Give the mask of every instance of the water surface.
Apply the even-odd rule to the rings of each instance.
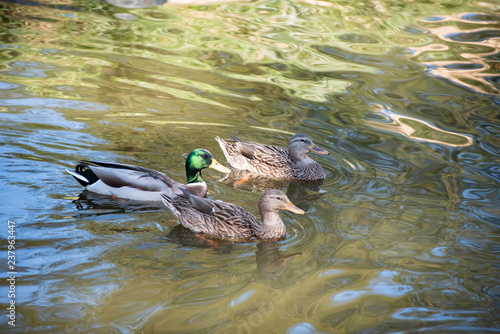
[[[275,1],[180,3],[136,7],[112,1],[1,2],[0,53],[0,115],[2,124],[0,152],[2,259],[1,263],[0,324],[5,332],[76,333],[402,333],[491,333],[500,331],[500,208],[499,31],[500,12],[496,1]],[[280,243],[244,243],[215,247],[205,244],[178,225],[173,215],[160,205],[123,201],[87,193],[64,171],[81,158],[132,164],[163,171],[179,182],[184,180],[184,159],[193,148],[207,148],[222,163],[226,162],[214,138],[233,136],[285,147],[292,133],[305,132],[330,156],[309,155],[323,165],[328,175],[321,185],[277,184],[306,214],[281,213],[289,234]],[[222,180],[219,173],[208,169],[203,174],[210,188],[209,197],[237,203],[258,216],[257,202],[269,182],[258,181],[239,186],[234,175]],[[9,297],[7,256],[8,220],[15,223],[16,298]],[[11,299],[16,302],[16,327],[7,324]]]

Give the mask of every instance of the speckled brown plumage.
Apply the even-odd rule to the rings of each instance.
[[[320,154],[328,154],[328,152],[317,147],[307,135],[298,133],[292,136],[288,144],[288,151],[276,146],[260,144],[253,142],[246,142],[242,141],[235,136],[231,136],[232,140],[224,140],[219,137],[216,138],[227,160],[231,166],[237,169],[247,170],[252,173],[266,176],[273,179],[305,181],[312,181],[324,179],[325,173],[321,165],[307,156],[306,153],[310,151]]]
[[[220,238],[242,240],[253,238],[266,239],[279,239],[285,236],[286,232],[286,228],[279,215],[278,211],[282,209],[291,211],[300,214],[304,213],[301,209],[292,204],[283,192],[275,189],[266,191],[259,201],[259,210],[262,221],[257,220],[251,213],[244,210],[241,206],[234,204],[221,201],[216,201],[195,196],[181,187],[180,189],[184,194],[171,197],[162,195],[164,204],[168,207],[183,226],[190,229],[195,232],[203,233]]]

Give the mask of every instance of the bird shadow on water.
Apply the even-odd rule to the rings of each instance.
[[[289,263],[292,259],[301,255],[301,253],[284,254],[279,249],[281,245],[280,241],[273,240],[271,241],[257,241],[256,261],[258,273],[264,277],[278,277],[283,273]],[[211,248],[222,254],[226,254],[230,253],[238,242],[232,240],[213,238],[209,236],[194,232],[181,225],[178,225],[170,230],[166,238],[169,242],[178,244],[184,247]]]
[[[120,213],[138,213],[161,212],[169,211],[161,201],[151,202],[138,201],[118,198],[106,195],[102,195],[84,190],[77,199],[73,201],[77,209],[81,211],[88,210],[99,210],[99,212],[95,211],[91,214],[96,216]]]
[[[271,179],[264,176],[249,173],[245,171],[237,170],[232,170],[230,174],[227,174],[217,181],[231,186],[237,189],[254,192],[263,192],[270,189],[276,189],[283,190],[283,188],[287,187],[286,194],[289,199],[298,207],[305,211],[309,211],[311,202],[319,199],[324,195],[325,191],[320,188],[323,183],[323,180],[313,181],[284,181]]]

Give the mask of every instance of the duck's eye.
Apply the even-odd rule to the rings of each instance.
[[[300,139],[301,142],[305,142],[305,139]]]
[[[207,158],[207,155],[205,154],[201,154],[202,159],[203,158]]]

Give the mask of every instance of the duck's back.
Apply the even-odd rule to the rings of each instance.
[[[217,137],[216,139],[219,143],[229,164],[234,168],[243,170],[247,170],[253,173],[279,179],[286,179],[292,172],[293,162],[287,151],[279,147],[252,142],[246,142],[237,140],[230,142]]]
[[[213,201],[206,199],[208,206],[201,210],[193,207],[192,203],[185,196],[174,196],[171,206],[175,209],[172,211],[182,225],[197,233],[203,233],[220,238],[229,239],[249,239],[255,236],[252,226],[254,224],[260,224],[253,215],[237,205],[220,201]]]

